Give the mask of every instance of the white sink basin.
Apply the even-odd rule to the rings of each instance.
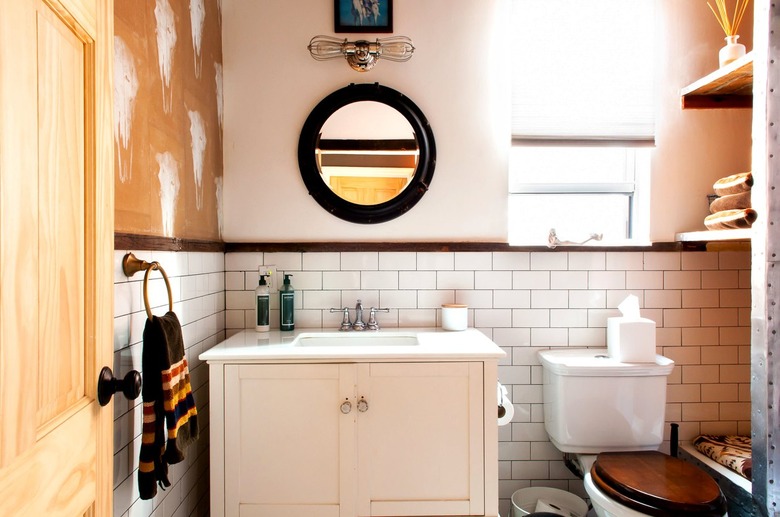
[[[480,331],[472,328],[457,332],[443,331],[439,328],[389,328],[376,331],[339,331],[335,329],[301,329],[290,332],[275,330],[267,332],[255,332],[254,328],[239,332],[202,354],[201,359],[211,362],[258,362],[301,360],[323,362],[349,362],[399,360],[407,361],[476,360],[487,358],[500,358],[506,355],[501,348]]]
[[[371,346],[415,346],[419,344],[416,333],[411,333],[363,331],[359,332],[310,333],[303,333],[297,336],[291,346],[308,347],[348,347]]]

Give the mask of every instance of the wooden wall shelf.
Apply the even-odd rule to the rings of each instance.
[[[752,51],[744,56],[698,80],[681,90],[681,109],[712,109],[739,108],[743,109],[752,108],[753,102],[752,92],[753,74],[753,55]]]
[[[731,229],[727,230],[710,230],[686,232],[676,234],[676,240],[680,242],[700,242],[750,240],[753,232],[752,229]]]
[[[696,81],[681,90],[681,109],[753,109],[753,51],[744,56]],[[675,240],[682,243],[740,243],[750,245],[752,229],[742,229],[740,230],[697,231],[677,233]]]

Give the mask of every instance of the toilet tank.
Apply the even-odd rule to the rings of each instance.
[[[543,369],[543,391],[545,428],[553,444],[563,452],[593,454],[606,451],[656,450],[663,441],[666,398],[666,381],[674,366],[672,359],[657,355],[655,363],[622,363],[608,356],[606,349],[558,349],[538,352]]]

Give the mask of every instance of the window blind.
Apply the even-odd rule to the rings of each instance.
[[[653,55],[655,23],[654,0],[513,0],[512,51],[512,141],[541,140],[610,140],[648,143],[654,140],[654,86]]]

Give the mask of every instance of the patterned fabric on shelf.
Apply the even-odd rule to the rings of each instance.
[[[696,449],[710,458],[736,472],[751,481],[752,473],[751,439],[749,436],[729,435],[722,436],[713,435],[700,435],[693,442]]]

